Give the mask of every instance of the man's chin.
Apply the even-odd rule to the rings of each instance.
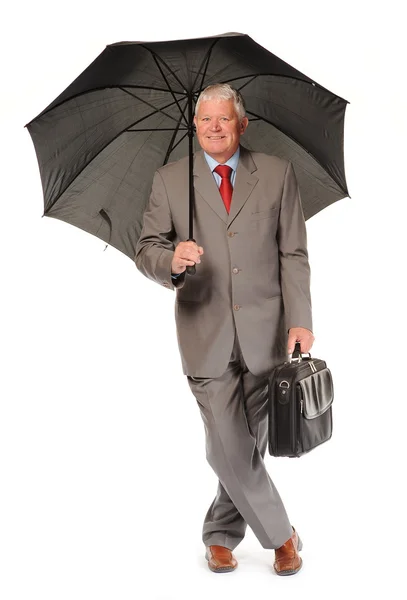
[[[208,154],[213,155],[223,155],[228,153],[228,148],[226,145],[216,144],[208,144],[204,149]]]

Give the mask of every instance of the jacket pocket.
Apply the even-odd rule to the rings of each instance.
[[[281,294],[277,294],[279,295],[276,295],[269,297],[266,298],[266,301],[270,301],[275,300],[279,298],[280,299],[282,299],[282,295]]]
[[[276,215],[279,208],[278,206],[273,206],[275,207],[269,208],[269,209],[257,212],[252,212],[251,216],[251,220],[254,221],[267,218],[272,217]]]

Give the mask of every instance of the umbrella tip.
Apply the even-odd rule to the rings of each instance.
[[[224,37],[241,36],[247,36],[248,34],[240,32],[226,32],[226,33],[215,36],[213,37]]]

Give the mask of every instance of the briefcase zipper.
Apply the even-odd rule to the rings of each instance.
[[[298,374],[300,375],[307,371],[309,367],[309,369],[314,373],[318,372],[318,368],[315,363],[315,360],[310,360],[306,359],[308,360],[303,360],[301,364],[297,366],[294,362],[285,366],[289,367],[292,365],[293,368],[297,370]],[[324,366],[322,363],[321,368]]]

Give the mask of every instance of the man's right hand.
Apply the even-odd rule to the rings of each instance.
[[[189,241],[185,242],[181,242],[176,246],[173,258],[171,265],[171,272],[176,275],[185,271],[187,266],[192,266],[201,262],[200,257],[204,252],[202,247],[198,246],[195,242]]]

